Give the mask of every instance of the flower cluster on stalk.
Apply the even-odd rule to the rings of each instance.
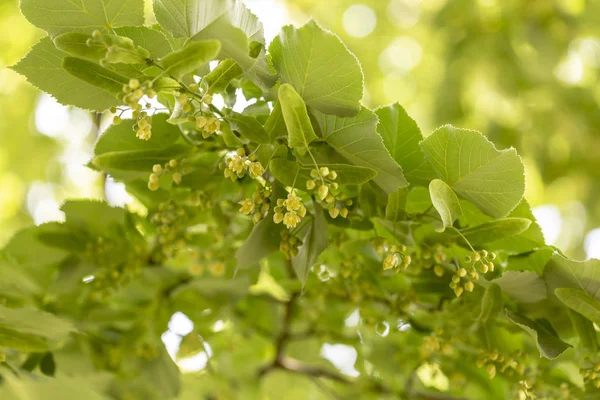
[[[273,221],[277,224],[282,223],[289,229],[296,227],[298,224],[306,214],[306,209],[300,197],[292,190],[288,195],[286,199],[281,198],[277,199],[277,204],[274,210]]]
[[[313,168],[310,173],[311,179],[306,182],[306,188],[308,193],[316,195],[322,205],[328,212],[331,218],[336,218],[339,216],[346,218],[349,212],[348,208],[353,203],[351,199],[347,199],[345,195],[338,191],[339,185],[336,181],[338,175],[336,171],[331,170],[327,167]]]

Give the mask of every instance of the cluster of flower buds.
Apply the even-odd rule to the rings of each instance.
[[[302,240],[298,237],[290,233],[286,230],[281,230],[281,239],[279,247],[280,251],[284,254],[287,259],[291,259],[293,257],[297,256],[298,252],[298,248],[303,244]]]
[[[423,337],[423,340],[419,349],[421,358],[424,360],[428,359],[432,355],[436,355],[440,354],[447,355],[451,355],[453,352],[453,348],[446,338],[442,329],[438,328],[434,332],[427,336]]]
[[[143,111],[143,106],[139,103],[143,96],[145,95],[152,99],[157,94],[151,89],[152,85],[151,81],[146,81],[141,85],[138,79],[131,79],[128,84],[123,85],[123,102],[132,109],[132,117],[136,122],[133,127],[137,137],[143,140],[149,140],[151,136],[152,122],[152,118],[147,111]],[[120,115],[115,115],[113,119],[113,124],[118,125],[121,121]],[[118,111],[113,107],[110,111],[114,114]],[[151,107],[151,103],[146,103],[146,107],[147,109]]]
[[[592,361],[591,359],[586,357],[584,360],[580,369],[580,373],[583,378],[584,383],[600,389],[600,361],[596,360]]]
[[[257,159],[255,154],[246,155],[246,151],[242,148],[238,148],[235,153],[227,155],[224,162],[220,164],[220,168],[224,170],[224,174],[225,178],[229,178],[233,181],[243,178],[247,172],[251,178],[255,179],[262,176],[264,169],[262,165]]]
[[[489,252],[485,250],[475,251],[469,256],[465,257],[465,263],[470,264],[468,268],[470,273],[477,277],[477,278],[473,277],[473,279],[478,280],[478,275],[474,275],[477,269],[484,274],[488,272],[493,272],[495,267],[493,262],[496,258],[496,254],[493,252]]]
[[[433,271],[436,276],[441,277],[443,276],[446,270],[443,264],[447,261],[447,257],[441,244],[436,244],[433,249],[433,252],[429,250],[424,251],[421,255],[422,261],[422,265],[425,269],[429,269],[433,268]]]
[[[327,209],[331,218],[336,218],[340,216],[345,219],[348,215],[349,211],[347,207],[352,205],[352,200],[346,198],[344,194],[338,192],[339,185],[335,181],[338,175],[335,171],[331,170],[327,167],[313,168],[310,173],[311,179],[306,182],[306,188],[309,193],[316,195],[325,209]]]
[[[518,384],[517,394],[516,395],[515,400],[534,400],[539,398],[533,391],[533,385],[531,381],[527,380],[520,380]]]
[[[167,174],[171,174],[172,181],[177,185],[181,184],[183,174],[189,173],[189,167],[184,166],[184,161],[179,161],[172,159],[163,165],[159,164],[155,164],[152,169],[152,172],[149,176],[148,183],[148,187],[151,191],[155,191],[159,189],[160,185],[159,181],[161,176]]]
[[[473,281],[477,281],[479,278],[479,272],[484,274],[488,272],[494,271],[494,263],[492,262],[496,257],[495,253],[484,250],[474,252],[465,258],[465,262],[469,265],[466,267],[461,267],[457,269],[452,277],[452,281],[449,286],[453,289],[456,296],[458,297],[465,291],[472,292],[475,288]]]
[[[496,350],[490,351],[481,351],[478,357],[476,364],[479,368],[485,368],[491,380],[499,373],[509,376],[516,375],[520,377],[524,377],[526,366],[523,360],[524,356],[523,352],[517,352],[512,356],[504,356]]]
[[[99,60],[100,64],[104,66],[115,63],[134,64],[140,64],[145,63],[151,54],[145,49],[139,46],[136,46],[132,39],[114,34],[104,34],[98,30],[92,32],[91,37],[87,39],[86,43],[87,47],[101,49],[105,52],[103,58]]]
[[[411,263],[412,259],[410,255],[406,254],[407,248],[405,245],[401,244],[397,245],[390,245],[383,261],[383,270],[394,269],[398,267],[405,271]]]
[[[240,207],[239,211],[247,215],[252,215],[253,222],[257,223],[265,217],[270,208],[270,197],[272,193],[271,186],[264,182],[257,182],[256,185],[257,190],[253,194],[252,198],[247,198],[239,202]]]
[[[277,199],[277,205],[274,209],[273,221],[277,224],[283,222],[287,228],[295,228],[306,214],[306,209],[300,197],[293,190],[288,194],[287,199]]]
[[[181,249],[185,248],[187,235],[186,232],[186,224],[189,218],[183,207],[171,200],[159,204],[158,209],[155,213],[151,215],[150,220],[157,227],[159,251],[153,255],[155,261],[162,261],[163,259],[175,256]]]

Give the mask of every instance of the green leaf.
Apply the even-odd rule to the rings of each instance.
[[[554,249],[550,247],[543,247],[539,249],[528,253],[508,257],[506,269],[510,271],[532,271],[540,276],[544,273],[544,269],[554,252]]]
[[[514,149],[498,151],[493,144],[478,132],[456,128],[448,125],[438,129],[420,143],[427,159],[434,169],[439,178],[446,182],[457,194],[470,201],[487,214],[496,218],[504,217],[519,204],[523,196],[525,187],[524,176],[524,168],[521,160]]]
[[[235,255],[237,267],[242,269],[247,268],[259,262],[261,259],[278,250],[281,238],[278,227],[273,221],[272,214],[268,214],[266,218],[257,223],[244,243],[238,250]]]
[[[385,217],[387,220],[396,221],[400,219],[401,215],[405,212],[407,200],[408,193],[409,193],[407,188],[403,188],[389,195],[388,196],[388,200],[385,211]]]
[[[401,105],[395,104],[376,109],[375,112],[379,119],[379,124],[377,130],[382,137],[384,143],[391,155],[401,167],[406,178],[411,185],[419,185],[426,186],[435,176],[433,169],[426,160],[419,144],[423,139],[421,132],[415,121],[409,116]]]
[[[318,113],[314,113],[318,128],[318,134],[341,155],[351,163],[355,165],[371,168],[377,172],[374,182],[389,195],[403,187],[409,186],[404,176],[401,169],[391,156],[385,147],[381,138],[376,132],[377,116],[365,107],[354,117],[348,118],[340,118],[335,116]]]
[[[543,277],[548,285],[548,290],[553,294],[557,288],[574,288],[583,290],[587,294],[600,301],[600,266],[600,260],[596,259],[590,259],[586,261],[576,261],[570,260],[555,252],[551,258],[545,268]]]
[[[34,25],[48,32],[51,37],[68,32],[91,33],[95,30],[104,30],[108,27],[113,28],[125,26],[135,26],[144,24],[144,0],[123,0],[118,2],[110,0],[87,0],[83,1],[59,0],[21,0],[20,5],[23,15]]]
[[[487,287],[483,297],[481,307],[481,311],[479,315],[477,320],[480,324],[484,325],[489,322],[493,322],[501,312],[503,308],[502,289],[496,284],[492,283]]]
[[[116,227],[121,227],[125,222],[126,216],[126,212],[123,208],[113,207],[109,206],[106,202],[94,200],[68,200],[61,206],[61,210],[66,214],[66,223],[71,226],[75,226],[98,234],[103,235],[115,230]]]
[[[517,235],[527,230],[531,224],[530,219],[520,218],[504,218],[461,230],[462,235],[474,246],[477,246],[516,235]]]
[[[594,325],[591,321],[580,314],[576,312],[569,308],[569,316],[583,346],[589,350],[595,353],[598,349],[598,343],[597,334],[595,330]]]
[[[32,308],[16,308],[18,309],[8,308],[0,305],[0,328],[12,330],[25,335],[30,335],[45,339],[51,342],[57,342],[66,339],[70,333],[75,331],[75,327],[69,322],[59,318],[52,314],[48,313]]]
[[[410,214],[421,214],[428,210],[429,208],[433,206],[429,192],[428,188],[422,187],[415,187],[407,194],[406,207],[406,212]]]
[[[505,251],[510,254],[519,254],[531,251],[538,248],[545,246],[545,241],[542,231],[533,214],[530,205],[524,198],[519,205],[507,215],[507,217],[524,218],[528,219],[532,222],[528,229],[516,235],[500,240],[494,242],[489,245],[489,249],[499,249]]]
[[[518,301],[525,303],[535,303],[547,299],[547,289],[543,280],[535,273],[527,271],[520,272],[516,271],[505,271],[501,277],[492,281],[493,283],[498,285],[502,290],[506,294]]]
[[[211,0],[200,1],[196,0],[157,0],[153,2],[154,12],[159,23],[166,31],[177,37],[183,37],[195,40],[218,39],[221,43],[221,51],[219,55],[220,59],[231,58],[236,61],[244,71],[246,75],[266,90],[275,84],[276,79],[270,70],[263,50],[260,55],[255,58],[250,56],[249,40],[264,43],[262,24],[245,6],[241,1]]]
[[[41,352],[49,350],[51,347],[46,339],[42,337],[30,334],[25,334],[11,329],[7,329],[0,326],[0,349],[10,349],[25,352]]]
[[[282,83],[290,83],[303,99],[309,108],[318,110],[323,113],[341,116],[355,116],[361,109],[359,102],[363,95],[363,77],[361,68],[357,59],[335,35],[323,29],[315,21],[311,21],[298,29],[292,26],[285,26],[269,47],[272,62],[276,70],[280,73]]]
[[[204,78],[208,86],[208,93],[215,93],[224,91],[228,84],[234,79],[241,75],[243,71],[241,67],[232,59],[226,59],[222,61],[208,74]]]
[[[160,62],[164,69],[166,74],[170,75],[179,80],[186,74],[194,71],[206,63],[216,58],[222,46],[218,40],[204,40],[202,41],[192,42],[186,45],[183,49],[174,51],[163,57]]]
[[[278,94],[279,102],[288,134],[288,144],[290,148],[299,149],[300,154],[304,154],[310,143],[317,138],[308,115],[305,103],[291,85],[284,84],[279,87]]]
[[[557,288],[554,292],[561,302],[566,306],[590,320],[595,324],[600,325],[600,301],[579,289],[569,288]]]
[[[310,223],[306,232],[302,239],[303,243],[298,250],[298,255],[292,258],[292,265],[297,277],[301,280],[304,285],[306,278],[308,272],[319,256],[328,246],[328,238],[327,223],[323,213],[322,207],[317,203],[313,201],[314,207],[314,217]]]
[[[545,326],[531,320],[524,316],[511,312],[507,310],[506,313],[507,318],[529,334],[535,338],[537,347],[543,357],[550,359],[554,359],[572,346],[564,342],[553,332]]]
[[[429,188],[432,204],[438,212],[441,218],[442,222],[441,230],[437,231],[443,232],[447,226],[451,228],[454,222],[462,213],[462,209],[455,193],[446,183],[438,179],[434,179],[429,183]]]
[[[25,57],[12,67],[18,73],[26,77],[29,83],[52,96],[60,103],[64,105],[71,105],[88,110],[103,111],[113,106],[119,105],[120,101],[112,94],[82,80],[67,72],[63,67],[63,59],[69,55],[57,49],[48,36],[38,42]]]
[[[126,77],[90,61],[73,57],[65,57],[62,65],[65,70],[72,75],[84,81],[115,95],[122,94],[123,89],[123,85],[128,83],[129,79]]]
[[[270,137],[259,121],[252,117],[237,113],[232,112],[225,117],[231,128],[239,133],[251,141],[261,144],[266,144],[270,143]]]
[[[11,373],[2,375],[3,380],[3,384],[0,388],[0,398],[4,399],[19,400],[109,400],[109,398],[93,390],[87,386],[85,382],[80,379],[74,379],[65,377],[55,378],[50,378],[39,376],[29,376],[22,374],[18,377]]]
[[[286,127],[280,103],[276,102],[264,126],[272,142],[273,142],[280,137],[286,137],[288,136]]]

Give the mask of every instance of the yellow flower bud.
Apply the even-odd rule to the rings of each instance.
[[[319,171],[320,171],[320,172],[323,177],[327,177],[329,175],[329,171],[328,167],[321,167]]]
[[[323,185],[319,187],[318,191],[318,195],[321,200],[325,200],[329,192],[329,188],[327,186]]]
[[[308,180],[306,184],[307,191],[308,190],[313,190],[316,186],[316,184],[314,180]]]
[[[283,214],[279,212],[280,213],[275,213],[273,216],[273,220],[275,224],[278,224],[282,222],[284,218],[284,216]]]
[[[339,215],[340,211],[335,207],[328,211],[331,218],[335,219]]]
[[[474,283],[471,281],[469,281],[465,283],[464,287],[466,291],[472,292],[474,289]]]
[[[140,83],[139,80],[135,79],[130,79],[129,84],[128,84],[130,88],[135,90],[139,88],[140,87]]]
[[[160,164],[157,164],[153,165],[152,171],[157,174],[161,174],[163,169],[161,165]]]
[[[158,190],[160,186],[158,182],[154,182],[150,181],[149,180],[148,185],[149,190],[154,191]]]
[[[177,167],[178,163],[177,160],[173,159],[172,159],[168,162],[168,166],[171,168],[173,168]]]
[[[434,270],[435,275],[439,277],[443,276],[445,271],[444,267],[438,264],[436,265],[435,265],[433,270]]]
[[[347,208],[346,207],[342,207],[344,208],[340,209],[340,216],[344,218],[347,218],[349,212]]]
[[[182,179],[182,175],[178,172],[175,172],[172,176],[173,181],[178,185],[180,184]]]

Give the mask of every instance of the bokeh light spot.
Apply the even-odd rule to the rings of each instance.
[[[368,6],[360,4],[356,4],[347,8],[342,17],[342,23],[345,31],[351,36],[361,38],[365,37],[372,33],[376,26],[377,20],[375,12]]]

